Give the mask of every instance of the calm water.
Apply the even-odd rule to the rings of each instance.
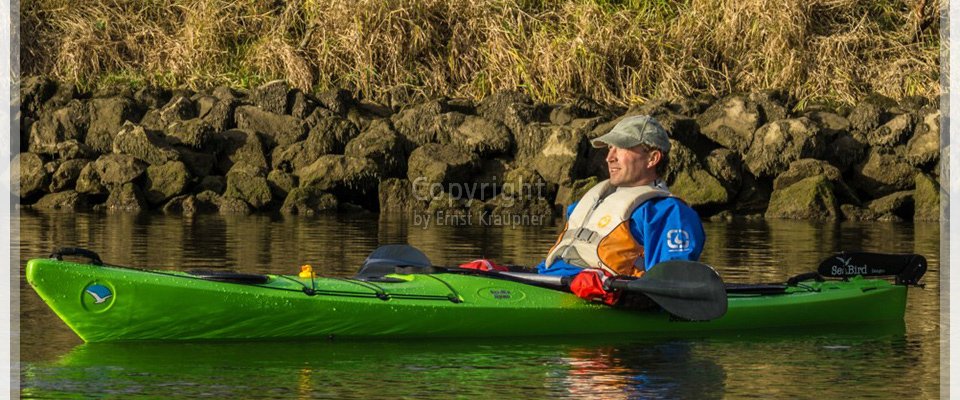
[[[547,398],[564,397],[627,398],[837,398],[842,397],[939,398],[939,228],[938,224],[765,222],[705,223],[708,241],[702,260],[716,267],[727,282],[775,282],[814,269],[821,259],[840,249],[921,253],[930,261],[924,289],[910,289],[905,325],[883,328],[751,333],[679,340],[622,337],[573,339],[368,342],[312,341],[229,343],[83,344],[42,302],[21,278],[20,346],[22,395],[26,398],[70,397],[359,398],[383,397],[448,398],[453,394],[465,397]],[[199,216],[192,218],[150,215],[23,212],[13,220],[19,224],[20,269],[29,258],[45,257],[57,246],[78,246],[95,250],[108,263],[159,269],[180,269],[220,267],[243,271],[293,274],[306,262],[325,275],[350,276],[371,250],[382,244],[408,243],[425,251],[435,264],[451,264],[483,256],[507,263],[531,265],[539,261],[556,238],[559,226],[507,227],[481,226],[431,226],[428,230],[402,219],[362,215],[307,218]]]

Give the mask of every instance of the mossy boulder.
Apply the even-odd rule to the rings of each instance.
[[[873,131],[866,135],[867,143],[872,146],[883,146],[892,147],[901,144],[905,138],[907,134],[913,130],[914,122],[913,116],[909,114],[902,114],[894,117]]]
[[[255,106],[240,106],[235,109],[234,117],[238,128],[257,132],[263,135],[264,143],[268,149],[278,146],[285,146],[303,140],[308,133],[307,126],[303,120],[287,115],[281,115],[267,111]]]
[[[125,183],[111,190],[107,202],[100,206],[108,211],[115,212],[139,212],[147,209],[147,203],[140,189],[132,183]]]
[[[760,109],[757,104],[741,96],[732,96],[712,105],[702,114],[696,118],[701,132],[713,141],[725,147],[743,154],[750,148],[753,141],[754,133],[763,121]]]
[[[222,133],[219,137],[221,149],[217,162],[217,168],[224,175],[230,171],[234,164],[241,163],[259,168],[263,171],[269,170],[269,164],[265,155],[265,146],[261,138],[261,135],[254,131],[241,129],[232,129]]]
[[[756,177],[772,177],[784,172],[791,162],[804,158],[819,158],[829,142],[819,131],[816,125],[810,119],[802,118],[780,120],[769,123],[756,130],[754,140],[743,158],[747,167]]]
[[[513,149],[513,136],[507,127],[499,122],[476,116],[465,116],[464,120],[451,134],[451,142],[483,157],[505,154]]]
[[[166,130],[166,139],[171,144],[188,146],[195,149],[202,149],[211,139],[215,131],[209,122],[199,118],[195,118],[188,120],[174,123],[169,125]]]
[[[75,210],[87,208],[88,205],[86,196],[73,190],[66,190],[66,191],[48,194],[43,197],[31,206],[33,209],[52,210]]]
[[[362,157],[374,160],[379,167],[383,177],[405,177],[407,173],[407,160],[410,154],[412,145],[405,137],[394,130],[386,120],[378,120],[370,123],[369,127],[346,145],[344,155],[351,157]]]
[[[89,101],[90,124],[83,142],[99,153],[107,153],[112,151],[114,138],[127,121],[139,122],[140,114],[134,102],[126,97],[113,97],[109,98],[96,98]]]
[[[765,218],[779,219],[836,220],[839,214],[838,204],[833,192],[833,186],[826,176],[814,176],[799,181],[785,188],[772,192],[767,210],[764,214]]]
[[[239,163],[234,165],[230,171],[226,176],[226,187],[223,197],[243,200],[254,209],[261,209],[271,202],[273,198],[271,190],[266,178],[257,167]]]
[[[304,215],[308,216],[327,211],[336,211],[338,204],[336,197],[315,187],[307,187],[292,189],[279,210],[282,214]]]
[[[840,202],[860,205],[861,201],[855,193],[844,181],[840,170],[826,161],[808,158],[795,161],[790,164],[789,169],[775,178],[773,182],[773,189],[777,190],[785,188],[804,179],[815,176],[825,176],[831,183]]]
[[[379,184],[378,191],[379,208],[381,213],[386,213],[407,212],[425,209],[430,196],[425,196],[421,197],[414,193],[411,182],[407,179],[391,178],[382,180]]]
[[[47,186],[51,175],[44,168],[44,161],[40,156],[34,153],[26,152],[17,154],[11,162],[11,181],[17,184],[10,185],[14,195],[18,195],[22,199],[26,199],[33,198],[42,193]]]
[[[81,170],[75,182],[75,190],[80,193],[91,195],[102,195],[107,194],[107,189],[102,185],[94,161],[85,165]]]
[[[935,164],[940,158],[940,115],[939,110],[929,110],[925,113],[921,114],[922,119],[917,125],[912,136],[907,143],[906,150],[906,159],[910,164],[920,168],[927,168]]]
[[[898,155],[895,151],[881,148],[871,148],[868,154],[866,160],[854,167],[851,174],[851,185],[873,198],[879,198],[895,192],[912,189],[915,176],[920,171],[908,163],[902,156]]]
[[[169,199],[184,192],[187,186],[190,181],[191,175],[184,163],[177,161],[171,161],[161,165],[154,165],[147,167],[143,187],[145,199],[152,205],[159,205],[165,202]]]
[[[670,191],[692,207],[696,208],[717,206],[729,202],[729,195],[726,189],[722,183],[703,169],[683,170],[675,176],[670,186]]]
[[[334,194],[338,200],[360,205],[372,209],[378,207],[376,192],[380,177],[377,166],[372,160],[366,158],[350,157],[339,155],[326,155],[318,158],[315,162],[304,168],[298,174],[300,187],[315,187],[320,190]]]
[[[105,154],[92,163],[101,183],[109,187],[117,187],[132,181],[142,175],[146,170],[147,164],[131,155],[125,154]]]
[[[546,132],[545,139],[539,152],[533,160],[532,166],[546,181],[560,185],[568,183],[585,175],[588,163],[587,150],[590,145],[582,133],[569,127],[557,126],[541,127]]]
[[[56,170],[52,175],[49,190],[52,193],[60,192],[66,189],[74,187],[76,181],[84,167],[89,164],[92,160],[80,159],[73,159],[61,162]]]
[[[916,175],[915,179],[914,202],[915,206],[914,221],[938,221],[940,218],[940,188],[936,181],[927,175],[921,173]]]
[[[440,184],[447,185],[456,183],[461,184],[471,182],[471,177],[480,163],[479,158],[474,154],[452,145],[444,145],[432,143],[421,146],[412,152],[407,162],[408,166],[407,178],[412,182],[419,185]]]
[[[147,131],[141,126],[128,123],[123,126],[114,139],[112,149],[114,153],[131,155],[137,159],[152,165],[160,165],[172,160],[179,160],[180,155],[166,141],[161,133],[154,131]]]

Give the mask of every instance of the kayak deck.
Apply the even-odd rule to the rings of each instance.
[[[150,271],[36,258],[27,263],[26,278],[40,296],[75,333],[87,342],[150,340],[226,340],[351,337],[498,337],[627,333],[650,335],[827,325],[848,325],[903,320],[907,288],[883,280],[854,277],[847,281],[803,282],[781,294],[751,294],[729,293],[727,314],[709,322],[680,321],[660,310],[650,311],[619,309],[585,301],[567,292],[491,277],[452,273],[388,275],[390,282],[370,282],[341,278],[302,279],[295,276],[269,275],[265,283],[249,284],[218,282],[175,271]]]

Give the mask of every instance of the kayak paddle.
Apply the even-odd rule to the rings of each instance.
[[[672,315],[686,320],[697,321],[711,320],[723,316],[727,309],[727,293],[721,278],[713,268],[705,264],[693,261],[671,260],[656,265],[638,279],[610,279],[608,284],[610,288],[644,294]],[[419,267],[427,269],[455,272],[479,272],[489,276],[501,276],[532,283],[568,288],[572,278],[528,273],[467,270],[432,266],[427,258],[420,250],[408,245],[387,245],[377,249],[366,259],[356,278],[367,278],[393,273],[397,267]]]

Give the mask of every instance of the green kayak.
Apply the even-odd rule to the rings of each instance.
[[[26,267],[26,279],[44,301],[85,342],[156,340],[236,340],[298,338],[510,337],[523,336],[615,334],[668,335],[697,332],[897,322],[903,323],[907,286],[857,275],[843,280],[806,280],[790,285],[728,285],[726,311],[723,316],[703,323],[681,320],[658,308],[643,310],[613,307],[584,300],[566,291],[491,273],[436,272],[432,273],[388,273],[376,279],[352,278],[316,278],[280,275],[250,275],[212,272],[152,271],[105,265],[98,258],[89,262],[66,261],[56,258],[30,260]]]

